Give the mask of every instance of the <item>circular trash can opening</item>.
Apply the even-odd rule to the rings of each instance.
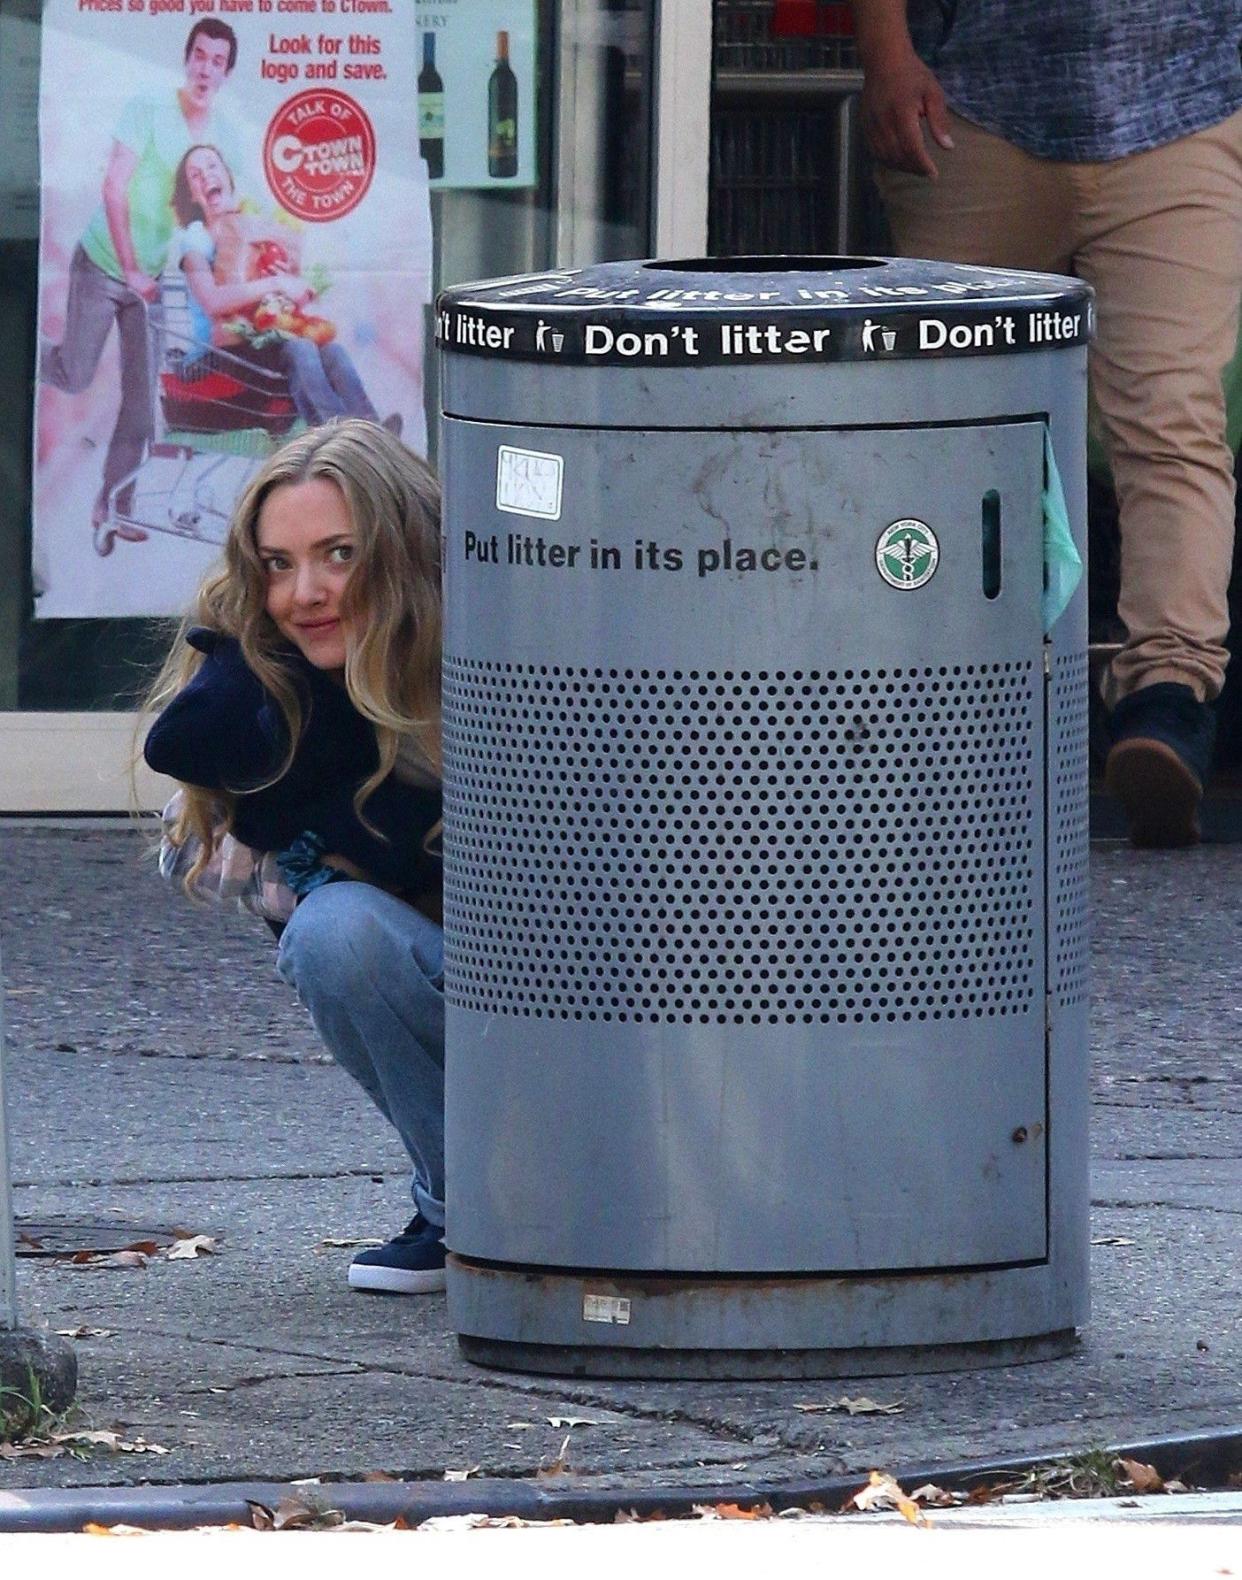
[[[804,272],[831,274],[843,271],[885,267],[888,259],[848,255],[739,255],[677,260],[652,260],[644,264],[644,268],[655,271],[680,272],[704,275],[800,273]]]

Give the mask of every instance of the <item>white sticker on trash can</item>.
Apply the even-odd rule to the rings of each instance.
[[[559,455],[501,445],[498,451],[496,497],[497,509],[511,513],[551,520],[559,519],[561,514],[564,459]]]
[[[940,550],[936,533],[925,523],[913,517],[893,522],[881,533],[876,545],[875,557],[878,570],[885,582],[900,590],[916,590],[930,581],[938,566]]]
[[[585,1294],[583,1298],[583,1319],[588,1322],[597,1322],[625,1325],[630,1323],[631,1301],[627,1298],[616,1297],[593,1294]]]

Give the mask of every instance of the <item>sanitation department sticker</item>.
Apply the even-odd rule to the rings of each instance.
[[[925,585],[935,573],[939,559],[939,543],[933,530],[924,522],[912,518],[895,521],[881,533],[876,546],[876,564],[882,578],[891,586],[900,590],[915,590]]]

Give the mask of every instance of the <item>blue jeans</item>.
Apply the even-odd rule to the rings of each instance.
[[[282,977],[296,989],[333,1057],[363,1088],[397,1130],[414,1165],[412,1192],[417,1210],[432,1224],[444,1225],[444,1026],[442,929],[408,904],[369,884],[353,881],[328,883],[301,900],[281,937],[277,966]]]
[[[281,362],[289,385],[290,394],[299,415],[313,427],[334,417],[359,417],[377,421],[377,415],[348,352],[334,340],[321,347],[304,338],[285,338],[280,345]]]

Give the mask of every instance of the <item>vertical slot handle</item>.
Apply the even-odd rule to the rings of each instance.
[[[999,492],[993,489],[985,492],[982,497],[981,508],[982,589],[988,601],[997,598],[1001,590],[1002,574],[1001,504]]]

